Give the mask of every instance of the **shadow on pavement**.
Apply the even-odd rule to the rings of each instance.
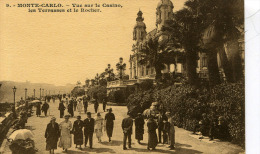
[[[110,153],[116,153],[113,149],[105,148],[92,148],[94,149],[87,148],[83,148],[82,151],[76,151],[72,152],[73,154],[78,152],[79,154],[82,153],[92,152],[99,153],[105,153],[103,152]]]
[[[36,128],[32,126],[25,126],[25,129],[28,129],[32,131],[32,130],[36,130]]]
[[[119,146],[123,144],[123,141],[113,140],[111,141],[113,142],[101,142],[100,144],[106,145],[109,146]]]
[[[176,143],[175,146],[178,147],[193,147],[191,145],[185,144]]]
[[[171,153],[186,154],[196,154],[201,153],[203,152],[191,149],[181,148],[177,148],[174,150],[170,150],[156,149],[152,151],[146,149],[132,148],[128,150],[133,150],[137,152],[144,153],[149,152],[164,153]]]

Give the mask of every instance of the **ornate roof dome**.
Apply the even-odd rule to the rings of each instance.
[[[160,0],[157,6],[157,10],[158,9],[163,5],[166,5],[167,7],[167,5],[172,7],[173,9],[174,6],[172,2],[170,1],[172,0]]]

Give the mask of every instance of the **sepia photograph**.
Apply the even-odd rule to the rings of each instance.
[[[246,154],[245,133],[245,17],[244,0],[69,0],[65,1],[57,0],[0,0],[0,138],[0,154],[59,154],[63,153],[74,154],[110,153],[129,154],[139,153],[214,154]]]

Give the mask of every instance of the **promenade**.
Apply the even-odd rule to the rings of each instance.
[[[144,140],[140,146],[135,139],[134,130],[132,136],[132,148],[127,150],[123,150],[123,134],[121,126],[122,118],[126,117],[127,109],[125,106],[111,106],[116,117],[113,134],[112,140],[109,144],[105,131],[102,138],[102,143],[98,143],[98,141],[94,133],[93,138],[93,149],[83,147],[83,150],[76,149],[73,143],[72,148],[68,149],[68,154],[97,153],[118,153],[122,154],[124,153],[128,154],[139,153],[143,153],[150,152],[146,149],[148,140],[147,127],[145,123],[145,129]],[[181,128],[176,128],[176,149],[170,151],[167,145],[160,144],[157,146],[155,151],[149,151],[152,153],[170,153],[191,154],[204,153],[211,154],[209,153],[220,154],[233,154],[244,153],[244,150],[240,147],[236,145],[232,144],[228,142],[214,141],[210,141],[207,139],[200,140],[197,136],[190,135],[192,133]],[[41,117],[36,117],[34,111],[34,115],[28,119],[28,123],[26,125],[27,128],[32,130],[35,135],[35,144],[39,154],[48,154],[49,152],[45,150],[46,145],[44,135],[47,124],[49,123],[52,116],[54,116],[57,118],[56,122],[61,123],[64,119],[59,118],[58,101],[54,103],[50,102],[50,114],[47,118],[42,115]],[[94,107],[92,103],[87,109],[92,113],[92,117],[95,118]],[[105,114],[102,110],[102,104],[99,105],[99,110],[103,118]],[[4,153],[11,153],[8,147],[8,144],[6,144]],[[63,149],[59,148],[54,153],[63,153]],[[82,111],[81,115],[83,120],[87,117]],[[73,123],[77,118],[72,118],[69,120]],[[75,116],[80,115],[77,111],[74,112]],[[64,113],[67,114],[67,111]],[[72,137],[73,140],[73,134]]]

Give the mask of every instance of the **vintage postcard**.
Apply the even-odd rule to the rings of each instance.
[[[181,153],[185,154],[198,153],[245,153],[245,29],[244,0],[66,0],[0,0],[0,135],[1,153],[27,154],[34,153],[139,153]]]

